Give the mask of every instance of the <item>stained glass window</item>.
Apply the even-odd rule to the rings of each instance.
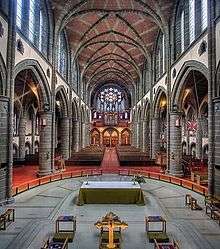
[[[104,112],[120,112],[124,111],[125,107],[124,98],[123,94],[121,90],[113,87],[107,87],[100,91],[98,98],[97,104],[98,106],[98,110]]]
[[[202,27],[202,31],[206,29],[207,28],[208,20],[208,4],[207,0],[201,0],[201,18],[202,24],[201,22]]]
[[[22,0],[17,0],[17,12],[16,23],[18,28],[21,29],[21,22],[22,16],[23,2]]]
[[[33,43],[34,39],[34,35],[35,21],[35,0],[30,0],[29,18],[29,38]]]
[[[189,0],[189,34],[190,44],[194,41],[195,37],[195,0]]]

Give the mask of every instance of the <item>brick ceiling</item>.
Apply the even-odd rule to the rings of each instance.
[[[82,1],[78,0],[50,0],[54,11],[56,22],[61,27],[65,27],[67,32],[69,42],[73,57],[73,59],[77,59],[84,79],[89,84],[96,84],[102,81],[122,82],[128,84],[132,84],[138,82],[144,64],[151,56],[159,30],[168,24],[174,5],[175,0],[86,0]]]

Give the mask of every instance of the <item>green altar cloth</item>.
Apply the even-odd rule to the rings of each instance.
[[[145,205],[143,192],[142,191],[139,184],[137,182],[134,186],[133,182],[89,182],[88,185],[85,181],[80,189],[78,200],[78,205],[91,204],[130,204]]]

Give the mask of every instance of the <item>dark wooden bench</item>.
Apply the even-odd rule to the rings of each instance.
[[[212,212],[212,216],[214,220],[218,220],[219,226],[220,224],[220,210],[218,209],[219,210],[215,210]]]
[[[4,213],[0,214],[0,230],[6,230],[6,223],[11,221],[14,222],[15,218],[15,210],[12,208],[8,208]]]
[[[190,207],[192,211],[193,210],[202,210],[202,207],[198,205],[197,201],[198,200],[190,195],[192,194],[186,194],[185,197],[185,205],[186,207]]]

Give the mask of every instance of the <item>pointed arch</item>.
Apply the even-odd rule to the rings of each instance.
[[[6,72],[6,67],[2,56],[0,52],[0,95],[6,95],[6,75],[7,77]]]
[[[186,61],[181,68],[177,76],[173,86],[171,97],[171,108],[176,105],[176,106],[180,106],[180,102],[181,98],[180,98],[183,87],[185,85],[187,76],[188,76],[190,72],[194,70],[197,71],[199,71],[208,81],[207,77],[208,73],[208,69],[203,63],[193,60],[189,60],[191,61]]]
[[[154,99],[153,106],[153,113],[157,115],[159,112],[159,106],[160,100],[163,94],[167,97],[165,88],[161,86],[160,85],[157,89]]]
[[[55,94],[56,98],[58,96],[60,96],[62,111],[64,115],[64,116],[68,116],[69,115],[68,104],[68,98],[65,88],[62,86],[58,86],[60,87],[56,88]]]
[[[28,59],[20,62],[15,66],[13,78],[15,80],[16,77],[21,71],[26,70],[31,70],[35,76],[40,87],[40,104],[41,106],[40,107],[42,110],[47,109],[51,110],[51,93],[48,81],[47,80],[46,76],[41,66],[38,61],[32,59]]]

